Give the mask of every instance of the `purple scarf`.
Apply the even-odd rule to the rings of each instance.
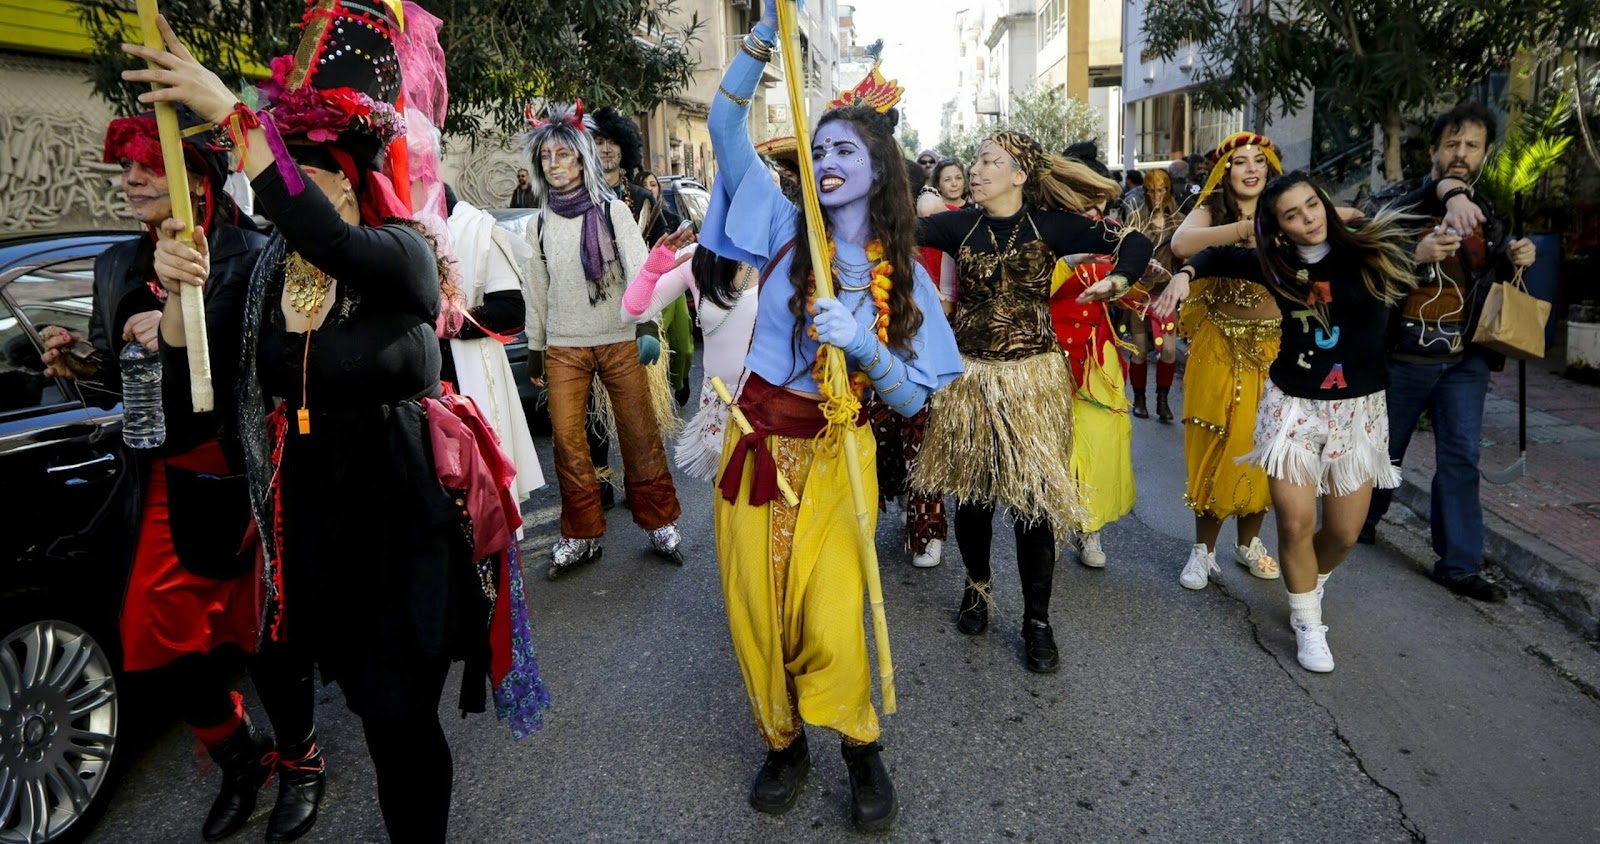
[[[617,260],[614,235],[611,231],[606,205],[595,203],[585,185],[581,184],[566,192],[551,192],[547,205],[549,209],[564,218],[570,219],[583,216],[583,223],[581,245],[581,258],[585,276],[590,284],[589,296],[591,305],[607,297],[603,283],[607,265]],[[602,232],[602,223],[606,226],[606,231]]]

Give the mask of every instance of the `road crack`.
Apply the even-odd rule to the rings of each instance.
[[[1310,688],[1301,682],[1295,671],[1286,666],[1277,652],[1267,645],[1261,634],[1261,627],[1255,618],[1253,606],[1247,601],[1231,592],[1225,583],[1212,580],[1212,584],[1225,597],[1243,607],[1254,643],[1314,705],[1324,713],[1331,724],[1333,733],[1357,768],[1369,782],[1389,795],[1394,801],[1398,810],[1400,823],[1416,844],[1426,844],[1427,836],[1409,816],[1403,797],[1393,788],[1386,784],[1370,771],[1346,734],[1340,721],[1330,708],[1317,698]]]

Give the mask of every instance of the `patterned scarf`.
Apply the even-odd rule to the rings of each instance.
[[[606,206],[594,202],[587,187],[581,184],[565,192],[552,192],[547,203],[549,209],[567,220],[582,216],[581,258],[585,276],[590,285],[589,296],[591,305],[606,298],[605,282],[607,266],[617,260],[615,240]]]

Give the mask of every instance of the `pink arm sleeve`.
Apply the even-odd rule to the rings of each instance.
[[[621,317],[624,324],[637,324],[656,317],[669,305],[693,286],[692,261],[685,261],[676,267],[672,266],[677,256],[670,250],[657,246],[624,294]]]
[[[628,286],[623,298],[624,316],[638,317],[645,313],[652,299],[656,287],[662,275],[673,268],[676,253],[663,246],[657,246],[651,252],[637,275]]]

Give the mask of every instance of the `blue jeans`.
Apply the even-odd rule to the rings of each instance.
[[[1480,573],[1484,538],[1482,507],[1479,495],[1479,446],[1489,375],[1488,361],[1469,350],[1461,361],[1448,364],[1422,364],[1391,361],[1387,394],[1390,462],[1399,467],[1423,410],[1429,411],[1435,442],[1436,468],[1432,483],[1430,517],[1433,548],[1438,557],[1432,577],[1443,582],[1454,582]],[[1375,490],[1366,523],[1374,527],[1388,509],[1394,494],[1389,490]]]

